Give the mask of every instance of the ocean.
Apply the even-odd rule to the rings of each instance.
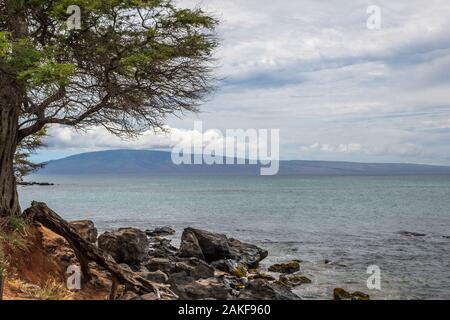
[[[287,177],[283,176],[265,177],[233,176],[144,176],[140,177],[108,176],[30,176],[29,181],[54,182],[54,186],[24,186],[18,187],[23,210],[34,200],[44,202],[67,220],[92,219],[100,231],[129,226],[145,229],[157,226],[173,226],[178,232],[173,238],[174,244],[178,244],[184,227],[194,227],[224,233],[237,239],[253,243],[268,250],[270,255],[262,264],[263,269],[273,263],[296,259],[302,260],[301,272],[312,280],[312,284],[300,286],[294,291],[304,299],[331,299],[334,287],[341,287],[349,291],[363,291],[375,299],[450,299],[450,176],[358,177]],[[381,290],[369,289],[367,267],[377,265],[381,272]],[[401,231],[422,233],[426,236],[404,235]]]

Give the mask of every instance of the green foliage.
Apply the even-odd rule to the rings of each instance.
[[[9,40],[6,32],[0,32],[0,58],[4,57],[10,52],[11,48],[11,44]]]
[[[14,159],[14,170],[17,181],[22,181],[25,176],[43,167],[45,164],[36,164],[29,160],[30,156],[36,152],[39,149],[45,146],[42,141],[43,137],[47,134],[46,133],[45,127],[36,133],[22,140],[17,149]]]
[[[25,242],[20,234],[16,232],[12,232],[8,230],[3,229],[0,229],[0,246],[5,245],[13,249],[22,249],[22,250],[26,249],[26,245]]]
[[[38,64],[33,69],[33,67],[19,73],[18,78],[22,80],[30,81],[32,85],[39,86],[49,86],[53,84],[57,84],[58,86],[63,87],[68,85],[70,76],[74,74],[75,70],[75,66],[71,64],[59,64],[54,61],[50,60],[44,60],[43,62]]]
[[[27,221],[22,217],[13,215],[8,218],[9,219],[8,223],[9,229],[13,231],[13,232],[17,232],[21,234],[22,234],[26,233],[29,227],[29,225]]]

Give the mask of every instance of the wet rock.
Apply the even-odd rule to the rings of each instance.
[[[362,292],[357,291],[352,293],[352,300],[370,300],[370,296]]]
[[[91,243],[95,243],[97,240],[98,232],[95,226],[93,221],[87,220],[81,220],[77,221],[73,221],[69,223],[77,232],[83,239]]]
[[[298,296],[291,292],[291,290],[285,286],[282,286],[274,283],[270,283],[267,281],[262,279],[258,279],[249,282],[245,288],[239,293],[238,299],[243,300],[297,300],[301,299]]]
[[[272,276],[269,274],[258,272],[256,273],[250,274],[248,277],[249,280],[261,279],[269,281],[275,281],[276,279]]]
[[[352,296],[350,293],[341,288],[336,288],[333,290],[333,294],[334,300],[351,300]]]
[[[158,237],[155,237],[150,239],[149,251],[148,254],[153,257],[164,257],[173,256],[177,255],[178,251],[178,249],[172,245],[170,240]]]
[[[129,265],[136,265],[143,261],[146,257],[149,243],[146,235],[143,231],[133,228],[121,228],[116,231],[110,232],[106,232],[98,237],[98,244],[99,248],[110,254],[118,263],[125,263]]]
[[[224,260],[219,260],[212,263],[211,264],[212,266],[218,270],[228,273],[239,278],[246,277],[248,272],[248,270],[247,265],[243,264],[244,263],[239,263],[234,260],[230,259],[226,259]]]
[[[300,264],[298,260],[294,260],[284,263],[275,264],[271,266],[270,266],[268,270],[272,272],[283,273],[294,273],[300,270]]]
[[[237,264],[238,263],[234,260],[230,259],[220,259],[222,260],[218,260],[211,263],[212,266],[218,270],[225,272],[230,273],[236,268]]]
[[[196,236],[195,233],[188,229],[185,229],[182,235],[182,237],[179,252],[179,256],[184,257],[196,257],[200,259],[205,260],[205,257],[203,253],[202,249]]]
[[[228,243],[231,249],[231,254],[237,258],[239,262],[245,264],[249,268],[257,268],[260,262],[268,256],[268,251],[260,248],[255,245],[242,242],[238,240],[230,238]]]
[[[150,237],[161,237],[173,235],[177,232],[172,228],[168,226],[164,226],[166,227],[158,227],[154,229],[150,230],[146,230],[145,233]]]
[[[240,290],[246,289],[245,288],[248,283],[248,279],[243,277],[241,278],[236,277],[229,275],[223,275],[219,277],[218,277],[224,284],[226,288],[231,290],[231,291],[234,296],[233,292],[237,293],[238,294]]]
[[[152,258],[150,259],[144,263],[144,265],[148,270],[152,272],[160,270],[167,274],[173,273],[176,269],[176,265],[175,267],[176,262],[168,258]]]
[[[398,233],[398,234],[411,237],[422,237],[426,236],[426,234],[413,232],[405,231],[401,231],[399,232]]]
[[[357,291],[352,293],[350,293],[345,290],[341,288],[336,288],[333,290],[333,294],[334,300],[368,300],[370,299],[369,295]]]
[[[168,281],[168,275],[163,272],[159,270],[152,272],[148,271],[146,272],[144,271],[138,272],[138,276],[139,275],[143,278],[149,281],[160,283],[164,283]]]
[[[290,287],[296,287],[303,284],[309,284],[313,282],[308,278],[308,277],[300,275],[296,275],[286,276],[282,275],[278,278],[280,279],[276,281],[277,284],[284,285]]]
[[[212,262],[220,260],[234,260],[244,264],[248,267],[256,267],[261,260],[268,256],[268,252],[254,245],[241,242],[233,238],[228,239],[225,235],[192,228],[188,228],[184,230],[181,241],[180,251],[179,255],[183,257],[189,257],[193,256],[208,262]]]
[[[203,279],[191,281],[188,281],[192,279],[185,279],[184,277],[185,281],[177,281],[171,282],[171,290],[175,292],[181,300],[194,300],[207,299],[226,300],[230,298],[230,290],[226,288],[222,282],[215,278]]]
[[[168,275],[170,279],[184,277],[188,277],[194,280],[213,277],[215,272],[214,268],[206,262],[197,258],[193,257],[191,258],[150,258],[144,265],[150,272],[161,271]]]
[[[193,256],[204,260],[208,262],[211,262],[223,259],[229,259],[233,258],[228,243],[226,235],[190,228],[184,230],[181,241],[180,252],[180,256],[189,257]]]
[[[187,276],[196,280],[199,279],[211,278],[215,276],[214,275],[215,269],[210,265],[204,261],[196,258],[190,258],[190,259],[175,263],[175,273],[183,273]]]

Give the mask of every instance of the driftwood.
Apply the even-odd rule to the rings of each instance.
[[[154,283],[143,278],[138,275],[123,268],[115,262],[113,258],[94,245],[84,240],[70,224],[49,208],[45,203],[33,202],[31,207],[24,211],[24,215],[33,221],[37,221],[50,230],[66,239],[74,250],[81,267],[82,272],[85,280],[90,279],[88,263],[92,261],[108,271],[111,275],[113,283],[110,298],[114,299],[116,295],[118,283],[128,285],[128,289],[133,291],[138,294],[155,293],[159,299],[176,299],[179,297],[169,289],[168,286]]]

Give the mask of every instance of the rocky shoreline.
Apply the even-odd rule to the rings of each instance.
[[[97,243],[98,247],[108,254],[125,269],[137,273],[143,278],[153,282],[168,285],[173,292],[181,299],[186,300],[212,299],[223,300],[297,300],[302,299],[291,291],[301,285],[310,285],[312,281],[301,273],[301,260],[288,261],[270,266],[267,272],[259,268],[259,263],[269,255],[268,251],[251,244],[227,237],[226,235],[193,228],[187,228],[183,231],[179,248],[175,247],[167,237],[176,233],[171,227],[163,227],[144,231],[134,228],[124,228],[105,232],[97,237],[97,230],[92,221],[84,220],[70,223],[84,239],[92,243]],[[361,292],[349,293],[338,287],[334,291],[334,300],[368,300],[369,296]],[[158,298],[153,294],[138,295],[125,287],[117,298],[123,300],[154,300]],[[75,257],[66,257],[69,261]],[[91,281],[100,282],[97,278]]]
[[[54,183],[42,182],[31,182],[19,181],[18,180],[17,185],[22,186],[52,186],[56,185]]]

